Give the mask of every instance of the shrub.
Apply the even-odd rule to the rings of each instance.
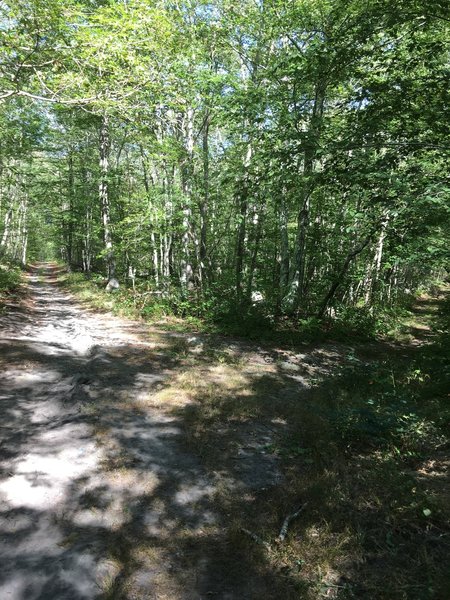
[[[9,293],[16,289],[20,283],[21,279],[21,272],[19,268],[6,264],[0,262],[0,294]]]

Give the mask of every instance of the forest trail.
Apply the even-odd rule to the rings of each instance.
[[[171,538],[182,534],[201,538],[203,528],[218,527],[211,500],[213,488],[210,479],[193,455],[183,450],[180,444],[180,422],[156,410],[143,412],[135,407],[140,395],[162,386],[171,360],[152,351],[152,344],[142,341],[143,330],[138,324],[87,312],[54,285],[51,268],[41,269],[29,275],[27,304],[3,316],[0,334],[2,430],[0,495],[1,501],[0,599],[14,600],[95,598],[106,593],[107,597],[153,598],[200,597],[194,592],[202,575],[200,566],[187,569],[180,552],[167,555]],[[103,408],[100,412],[93,410],[91,402]],[[122,588],[126,578],[130,597]],[[142,556],[131,561],[130,551]],[[149,558],[147,545],[150,541],[153,549]]]
[[[27,277],[25,299],[1,317],[0,340],[2,426],[0,498],[1,502],[0,597],[10,600],[118,598],[198,599],[209,596],[242,600],[265,589],[264,581],[250,577],[241,557],[228,554],[223,524],[215,509],[214,496],[217,486],[226,487],[234,494],[268,489],[281,479],[277,458],[264,450],[278,429],[286,428],[283,420],[268,427],[259,421],[227,424],[205,433],[204,446],[209,448],[217,468],[205,470],[194,452],[187,450],[184,416],[172,410],[173,406],[189,409],[191,400],[176,380],[190,377],[235,391],[231,383],[238,359],[247,377],[258,378],[270,393],[281,383],[270,378],[282,369],[295,390],[307,387],[307,379],[317,371],[325,371],[340,357],[332,349],[322,350],[302,369],[282,353],[271,356],[227,341],[214,340],[214,349],[202,359],[204,340],[174,333],[151,331],[141,323],[89,311],[57,286],[58,266],[44,263],[35,266]],[[196,365],[185,360],[190,353]],[[171,410],[164,410],[169,398]]]
[[[89,311],[57,286],[58,266],[46,264],[36,266],[27,277],[27,294],[19,304],[10,306],[0,321],[1,444],[0,449],[0,598],[11,600],[84,600],[96,598],[134,600],[200,600],[204,598],[243,600],[264,597],[286,598],[286,576],[253,567],[245,540],[237,540],[232,521],[239,514],[261,523],[258,506],[268,507],[278,492],[283,507],[283,471],[278,453],[266,450],[289,432],[288,422],[303,398],[302,411],[315,410],[308,393],[314,394],[314,382],[358,361],[352,348],[343,344],[323,344],[294,351],[264,349],[217,337],[209,347],[207,338],[159,331],[142,323]],[[427,342],[427,324],[413,332],[410,348]],[[312,460],[301,453],[302,468],[309,479]],[[366,344],[366,352],[376,357],[383,346]],[[418,321],[429,304],[418,305]]]

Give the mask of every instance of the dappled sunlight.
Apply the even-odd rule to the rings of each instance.
[[[181,415],[174,414],[170,396],[177,398],[188,381],[183,360],[173,348],[180,344],[180,336],[170,336],[162,344],[148,338],[138,325],[84,312],[64,295],[42,281],[42,276],[33,275],[29,282],[36,303],[26,309],[34,318],[26,321],[26,335],[18,336],[15,328],[20,312],[14,314],[14,327],[4,318],[0,334],[3,429],[1,494],[2,570],[0,577],[0,596],[18,600],[46,597],[94,598],[101,592],[117,597],[129,593],[145,598],[151,588],[158,598],[181,597],[184,584],[213,589],[216,569],[223,586],[223,568],[216,565],[210,574],[210,543],[217,545],[224,534],[221,511],[217,511],[217,489],[225,484],[227,490],[276,484],[265,463],[241,454],[242,464],[227,472],[205,468],[186,440],[186,425]],[[217,362],[208,375],[209,384],[234,392],[236,384],[249,385],[249,376],[237,374],[228,384],[228,366]],[[169,391],[161,409],[156,412],[151,400]],[[257,449],[268,441],[261,431]],[[243,433],[243,447],[254,433]]]
[[[0,0],[0,600],[449,600],[450,577],[445,560],[450,553],[448,490],[449,431],[447,334],[450,312],[442,319],[443,296],[450,293],[448,151],[448,13],[444,0],[254,0],[241,2],[205,0]]]
[[[389,345],[358,349],[342,344],[305,345],[301,351],[260,347],[210,336],[154,333],[142,324],[85,311],[41,277],[32,276],[30,286],[41,308],[37,313],[29,303],[3,320],[0,336],[2,430],[0,492],[1,571],[0,596],[14,600],[117,598],[170,600],[214,596],[234,599],[263,597],[268,589],[274,598],[313,598],[318,589],[332,597],[345,589],[369,590],[372,583],[360,581],[376,563],[380,567],[391,559],[389,523],[400,529],[391,534],[412,553],[419,534],[408,523],[412,511],[433,510],[449,479],[444,454],[439,464],[424,460],[416,470],[398,470],[395,452],[382,427],[393,428],[381,413],[359,410],[360,386],[378,386],[376,363],[386,373],[391,401],[396,401],[401,378],[419,385],[421,373],[410,364],[408,353],[398,374],[376,357],[394,352]],[[307,507],[291,526],[284,544],[273,541],[285,517],[305,502]],[[427,488],[431,501],[424,504],[422,493],[410,491],[416,486]],[[25,317],[26,335],[17,334],[22,310]],[[405,430],[414,439],[415,429],[424,427],[420,421]],[[436,435],[431,427],[419,435]],[[390,505],[404,507],[392,515]]]

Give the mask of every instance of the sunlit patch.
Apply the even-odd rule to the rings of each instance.
[[[200,482],[195,484],[181,484],[180,488],[176,493],[174,498],[176,503],[182,505],[186,505],[197,502],[200,500],[210,496],[215,492],[215,488],[209,484],[204,482]]]
[[[85,439],[88,433],[87,428],[69,424],[54,430],[45,431],[33,441],[34,450],[25,454],[22,458],[14,463],[13,470],[10,477],[0,483],[0,489],[9,505],[15,507],[25,507],[37,509],[44,509],[64,501],[67,488],[73,480],[97,468],[99,461],[99,452],[92,440]]]
[[[27,507],[39,509],[43,509],[64,499],[64,490],[52,483],[47,485],[38,483],[40,477],[36,473],[36,478],[31,475],[30,477],[21,474],[12,476],[5,482],[0,483],[0,492],[4,497],[9,506],[16,507]]]
[[[87,354],[93,345],[93,338],[88,334],[80,334],[73,338],[71,342],[71,346],[74,351],[81,355]]]
[[[51,383],[60,380],[61,376],[57,371],[48,370],[44,370],[27,372],[15,370],[10,370],[8,373],[8,380],[10,384],[23,385],[45,383]]]

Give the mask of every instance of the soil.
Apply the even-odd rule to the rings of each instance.
[[[178,592],[180,588],[194,590],[206,567],[203,560],[186,571],[182,565],[183,557],[174,553],[166,555],[163,541],[184,531],[190,535],[201,537],[203,527],[218,528],[212,500],[213,480],[193,455],[184,451],[180,442],[182,423],[158,410],[141,412],[135,400],[164,384],[172,366],[170,356],[155,352],[143,325],[89,312],[81,308],[54,284],[51,268],[44,275],[35,270],[28,278],[27,300],[10,308],[2,318],[0,334],[1,438],[0,522],[1,544],[0,598],[12,600],[97,598],[108,593],[115,598],[200,598],[202,591]],[[132,566],[123,554],[144,547],[147,554],[149,540],[156,549],[150,557],[142,557]],[[121,589],[127,579],[127,590]],[[171,575],[178,570],[180,577]]]

